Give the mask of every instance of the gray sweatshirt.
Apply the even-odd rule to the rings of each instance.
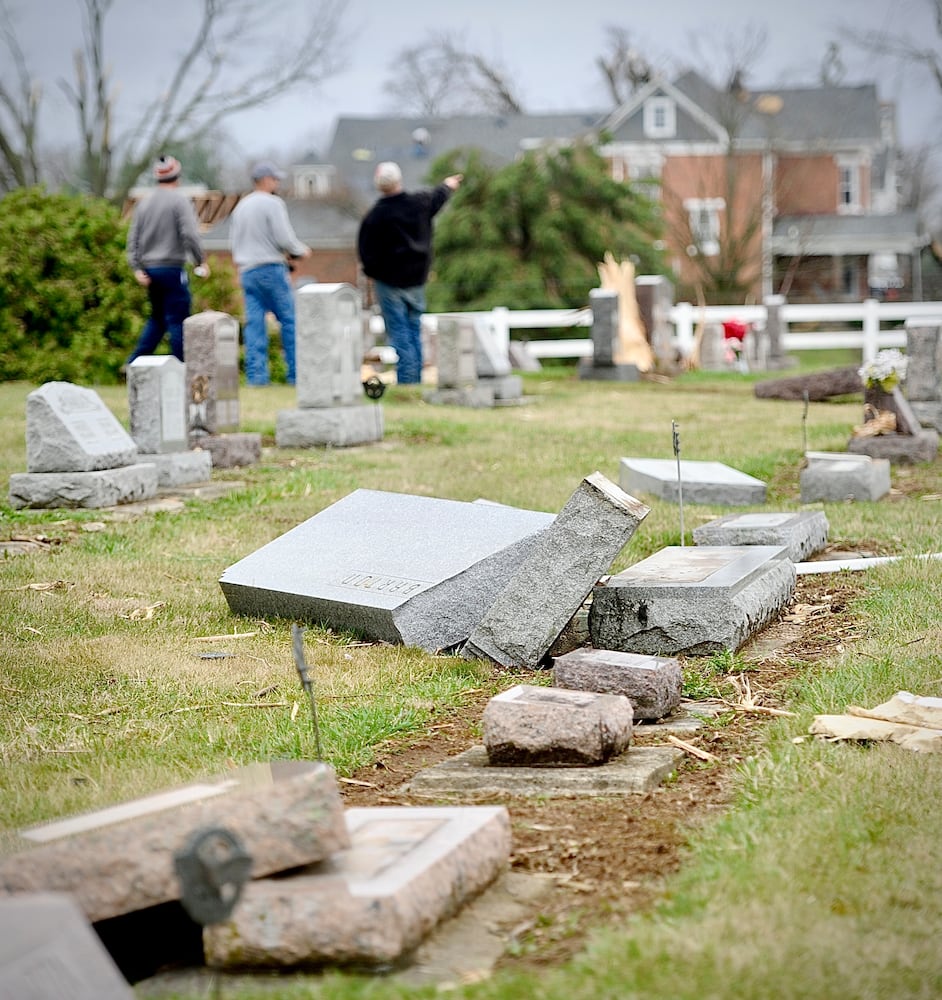
[[[230,236],[233,260],[240,272],[271,263],[283,263],[286,254],[302,256],[308,248],[299,241],[291,226],[286,207],[282,199],[273,194],[257,190],[240,200],[232,214]]]
[[[183,267],[189,257],[195,264],[201,264],[204,259],[196,214],[190,199],[176,188],[160,184],[136,206],[128,236],[127,259],[133,271],[153,267]]]

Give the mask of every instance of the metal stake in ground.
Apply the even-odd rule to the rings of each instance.
[[[312,681],[309,675],[304,653],[303,637],[305,629],[294,623],[292,623],[292,637],[293,655],[302,686],[309,699],[314,730],[316,754],[319,761],[323,759],[320,742],[315,700]]]
[[[809,394],[807,389],[803,389],[803,399],[804,403],[802,415],[802,427],[803,449],[803,455],[807,454],[808,447],[807,424],[807,420],[809,408]]]
[[[680,544],[682,548],[685,544],[685,535],[681,468],[679,429],[676,421],[672,420],[672,437],[673,451],[676,459],[677,467],[678,498],[679,506],[680,532]]]

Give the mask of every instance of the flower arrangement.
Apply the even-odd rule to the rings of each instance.
[[[907,359],[898,349],[886,349],[878,352],[872,360],[857,370],[867,389],[880,389],[886,392],[890,392],[906,377]]]

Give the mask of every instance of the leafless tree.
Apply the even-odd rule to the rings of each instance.
[[[160,153],[204,136],[237,113],[258,107],[294,88],[317,85],[341,69],[343,0],[317,0],[301,24],[280,24],[280,39],[290,34],[291,42],[276,41],[270,29],[279,9],[274,0],[200,0],[197,26],[169,75],[170,85],[135,114],[137,126],[119,134],[116,127],[117,94],[110,80],[105,42],[105,24],[116,0],[79,0],[83,13],[82,45],[74,54],[74,79],[59,82],[75,112],[81,146],[81,183],[92,193],[121,201],[148,164]],[[14,101],[19,114],[14,123],[23,148],[30,137],[34,147],[37,100],[31,105],[26,98],[34,93],[24,60],[16,64],[20,72],[20,90]],[[9,51],[20,52],[11,30],[3,39]]]
[[[435,117],[458,113],[489,112],[500,114],[522,114],[523,106],[509,72],[501,63],[465,45],[454,33],[430,33],[424,41],[400,51],[389,65],[390,75],[384,87],[398,113]]]
[[[861,30],[852,22],[841,27],[841,34],[849,43],[874,55],[895,60],[902,66],[919,66],[928,71],[938,87],[942,91],[942,0],[924,0],[932,12],[937,39],[933,40],[926,38],[913,38],[904,28],[897,32],[882,30]]]
[[[626,28],[609,24],[605,29],[607,44],[605,53],[596,59],[596,63],[603,77],[613,106],[618,107],[633,94],[652,79],[655,71],[651,63],[633,45],[630,32]]]
[[[5,50],[10,60],[5,62],[12,75],[9,82],[0,74],[0,191],[36,184],[40,178],[37,154],[37,136],[41,89],[31,78],[24,55],[12,26],[12,19],[7,5],[0,0],[0,51]]]

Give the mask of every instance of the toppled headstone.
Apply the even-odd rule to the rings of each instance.
[[[766,483],[719,462],[709,461],[680,460],[680,485],[678,485],[677,461],[668,459],[621,458],[618,482],[622,489],[633,495],[645,493],[676,504],[682,496],[683,503],[740,506],[765,503],[766,498]]]
[[[159,487],[171,487],[208,481],[211,475],[212,461],[211,452],[188,449],[187,411],[185,365],[172,355],[141,356],[128,365],[127,380],[131,436],[140,452],[140,460],[156,465]]]
[[[364,401],[361,370],[364,353],[360,292],[351,285],[344,283],[320,284],[311,282],[297,291],[296,355],[297,409],[278,411],[276,419],[276,445],[303,448],[324,445],[343,447],[380,441],[384,431],[382,404]]]
[[[874,458],[867,455],[844,453],[806,452],[806,466],[800,470],[800,495],[802,503],[825,501],[841,502],[848,501],[877,501],[890,491],[890,462],[884,458]]]
[[[464,641],[528,555],[538,537],[555,519],[551,514],[493,504],[473,503],[368,490],[357,490],[226,569],[219,582],[231,609],[239,615],[288,617],[353,632],[370,639],[415,645],[431,651],[450,648]]]
[[[26,893],[0,900],[0,996],[9,1000],[133,1000],[134,994],[74,900],[63,893]]]
[[[402,962],[441,921],[453,914],[488,885],[508,866],[511,844],[509,817],[504,807],[388,807],[347,809],[346,816],[351,845],[314,869],[304,869],[285,878],[259,880],[247,886],[230,920],[204,930],[205,957],[209,966],[287,968],[328,964],[385,967]]]
[[[858,394],[863,391],[863,383],[859,373],[859,366],[855,365],[824,371],[758,382],[754,386],[754,395],[758,398],[797,401],[802,401],[806,395],[810,402],[824,401],[839,396]]]
[[[465,652],[469,655],[486,657],[505,667],[536,667],[578,610],[600,577],[607,572],[616,557],[649,511],[647,507],[612,483],[598,471],[583,480],[550,527],[536,542],[527,558],[471,633]]]
[[[0,860],[0,894],[41,891],[71,892],[88,919],[94,922],[180,898],[180,891],[173,855],[185,847],[193,833],[207,827],[224,827],[237,837],[251,856],[253,878],[321,860],[349,844],[342,806],[333,770],[325,764],[301,761],[278,761],[242,768],[224,776],[21,831],[23,850]]]
[[[230,468],[255,464],[261,456],[261,434],[240,431],[239,378],[239,324],[233,316],[217,311],[204,311],[185,318],[183,326],[189,447],[210,451],[214,468]]]
[[[26,408],[27,472],[10,476],[9,497],[12,507],[75,507],[98,508],[154,497],[157,490],[157,470],[153,465],[139,461],[137,446],[95,391],[66,382],[49,382],[28,394]]]
[[[595,587],[588,625],[594,647],[663,656],[681,653],[704,655],[723,650],[734,651],[778,615],[793,595],[797,573],[784,547],[749,546],[739,547],[694,547],[669,546]]]
[[[624,696],[526,685],[517,685],[491,699],[485,709],[483,717],[484,744],[490,764],[498,766],[557,767],[598,765],[624,752],[631,744],[633,719],[631,703]]]
[[[683,679],[680,663],[676,658],[637,654],[605,649],[583,648],[555,657],[553,663],[553,682],[558,687],[579,690],[622,695],[630,700],[635,721],[660,719],[666,717],[680,705]]]
[[[821,511],[803,511],[790,513],[776,513],[768,512],[726,515],[694,528],[693,533],[695,545],[726,546],[758,545],[769,546],[785,546],[790,559],[797,563],[826,546],[829,526],[826,515]]]

